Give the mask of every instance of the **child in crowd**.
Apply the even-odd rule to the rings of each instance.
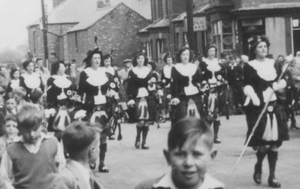
[[[2,108],[0,108],[0,135],[1,137],[4,133],[5,134],[2,128],[4,127],[4,120],[5,116],[10,115],[16,115],[16,101],[14,97],[14,94],[10,92],[11,93],[7,93],[4,97],[4,107]]]
[[[13,89],[13,93],[15,97],[16,102],[16,106],[17,112],[25,105],[29,103],[25,101],[26,91],[23,87],[18,87]]]
[[[4,119],[4,124],[3,128],[4,134],[1,138],[0,136],[0,159],[1,159],[3,154],[6,149],[7,146],[13,142],[17,140],[18,129],[17,128],[17,119],[15,115],[11,114],[7,115],[6,116]]]
[[[63,134],[62,138],[66,152],[69,154],[69,159],[66,164],[65,168],[58,174],[56,176],[51,186],[51,189],[58,189],[56,188],[65,189],[103,189],[99,183],[95,180],[89,168],[89,164],[95,164],[98,157],[100,146],[100,137],[101,131],[100,126],[93,126],[86,122],[74,122],[67,127]]]
[[[42,123],[44,115],[44,111],[36,105],[26,104],[20,110],[17,114],[17,118],[18,128],[21,136],[19,141],[15,142],[8,146],[2,157],[0,169],[0,175],[5,181],[7,188],[39,189],[45,189],[49,188],[55,176],[55,173],[64,165],[65,161],[63,151],[56,138],[46,136],[42,131]]]
[[[223,189],[224,185],[206,173],[210,162],[216,155],[217,152],[213,149],[214,138],[213,134],[206,122],[194,117],[187,117],[178,121],[171,129],[168,136],[168,150],[164,150],[164,154],[171,169],[168,173],[161,177],[156,179],[143,182],[135,188],[138,189],[152,189],[159,188],[182,189]]]

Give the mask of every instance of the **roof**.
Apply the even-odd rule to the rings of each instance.
[[[300,8],[300,1],[299,3],[295,2],[286,2],[284,3],[270,3],[260,4],[256,6],[242,7],[238,9],[232,10],[235,11],[241,11],[256,10],[273,9],[278,9],[295,8]]]
[[[99,9],[98,10],[86,15],[80,20],[79,24],[75,25],[71,30],[67,31],[70,32],[81,30],[84,30],[88,28],[93,25],[102,18],[109,13],[119,6],[121,4],[114,6],[110,6]]]
[[[162,28],[171,26],[170,25],[170,19],[168,18],[164,18],[160,19],[150,24],[144,28],[139,31],[139,33],[149,32],[148,31],[149,29]]]
[[[200,6],[193,11],[193,14],[205,13],[204,12],[208,7],[210,7],[210,4],[205,4],[207,5]],[[186,12],[184,12],[182,13],[173,19],[172,22],[181,21],[183,21],[186,16]]]
[[[48,24],[57,24],[74,23],[78,23],[89,14],[93,14],[97,15],[102,13],[98,13],[97,9],[97,1],[99,0],[66,0],[58,6],[50,13],[48,15]],[[110,0],[110,1],[113,6],[118,4],[122,2],[133,10],[140,14],[142,16],[147,19],[151,19],[151,10],[150,1],[148,0]],[[31,24],[30,26],[38,25],[40,23],[40,19]]]

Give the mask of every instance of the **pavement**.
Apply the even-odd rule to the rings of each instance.
[[[136,132],[136,128],[135,124],[130,124],[122,123],[122,130],[123,137],[122,141],[114,140],[108,140],[108,150],[106,160],[106,166],[110,169],[110,173],[100,173],[95,171],[96,178],[102,183],[106,189],[133,189],[136,185],[145,180],[161,176],[170,169],[165,160],[163,154],[163,149],[166,149],[168,132],[170,128],[170,122],[160,124],[161,128],[157,129],[157,125],[151,126],[149,131],[147,143],[151,149],[147,150],[135,149],[134,143]],[[208,173],[225,184],[226,188],[235,189],[248,189],[269,188],[267,182],[269,172],[267,159],[266,157],[263,163],[262,185],[255,184],[252,178],[254,169],[254,165],[256,161],[255,151],[251,148],[247,148],[243,157],[238,167],[234,170],[235,165],[243,148],[247,128],[244,114],[237,116],[232,116],[227,121],[225,117],[221,117],[221,124],[219,137],[222,141],[221,145],[216,143],[215,147],[218,151],[217,156],[210,166]],[[290,140],[284,142],[279,151],[279,159],[277,164],[276,175],[281,184],[283,189],[300,189],[300,130],[290,130]],[[297,116],[298,127],[300,125],[300,116]]]

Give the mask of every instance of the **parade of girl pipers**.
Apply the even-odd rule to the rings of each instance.
[[[0,189],[194,189],[256,189],[277,188],[300,189],[299,169],[300,115],[300,2],[296,0],[283,1],[277,0],[105,0],[0,0]]]

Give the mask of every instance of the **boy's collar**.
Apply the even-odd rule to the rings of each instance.
[[[169,172],[162,177],[158,182],[153,185],[154,188],[160,188],[158,187],[172,189],[177,189],[172,179],[172,174],[170,170]],[[219,181],[210,176],[211,175],[205,174],[204,180],[202,184],[198,189],[209,189],[220,188],[224,188],[224,185]]]
[[[52,136],[46,135],[46,134],[42,132],[40,138],[40,140],[46,139],[51,137]],[[18,140],[18,142],[25,143],[24,140],[23,136],[21,135]]]

